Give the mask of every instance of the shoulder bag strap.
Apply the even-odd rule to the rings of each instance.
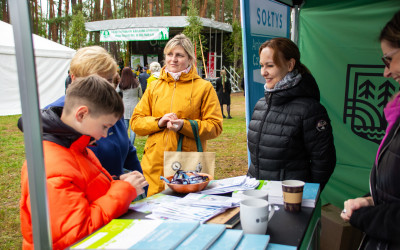
[[[192,127],[193,135],[194,133],[194,138],[196,142],[197,150],[199,152],[203,152],[202,146],[201,143],[199,136],[198,128],[198,124],[197,121],[193,120],[189,120],[190,123]],[[182,150],[182,144],[184,135],[182,134],[179,135],[177,151],[181,152]]]

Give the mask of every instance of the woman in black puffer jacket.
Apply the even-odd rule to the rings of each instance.
[[[300,61],[300,53],[298,47],[290,40],[286,38],[274,38],[262,44],[259,49],[261,72],[266,81],[265,88],[265,97],[261,98],[255,106],[248,130],[248,146],[251,158],[251,164],[247,175],[263,180],[279,180],[294,179],[308,182],[321,183],[321,190],[328,181],[334,169],[336,162],[336,156],[330,120],[326,110],[320,103],[320,96],[317,84],[310,72]]]

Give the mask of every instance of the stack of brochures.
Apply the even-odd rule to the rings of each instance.
[[[177,203],[189,205],[193,206],[210,207],[215,207],[230,208],[240,206],[240,199],[227,196],[211,195],[195,193],[189,193],[183,198],[177,201]]]
[[[282,182],[278,181],[260,180],[260,185],[256,189],[268,190],[268,201],[273,204],[283,205],[283,201]],[[315,207],[318,198],[319,192],[319,183],[305,183],[303,191],[302,206],[307,207]],[[240,198],[241,191],[236,191],[232,193],[232,197],[236,198]]]
[[[240,199],[224,196],[200,194],[196,193],[190,193],[182,198],[160,193],[139,201],[134,202],[130,205],[130,209],[144,213],[153,213],[145,217],[152,219],[175,220],[193,220],[203,223],[221,213],[225,212],[227,209],[237,207],[240,205]]]
[[[202,191],[200,191],[200,193],[205,194],[219,194],[228,193],[239,190],[245,190],[254,189],[258,187],[259,185],[259,181],[254,178],[251,178],[247,176],[238,176],[236,177],[229,178],[218,180],[214,180],[210,181],[210,184]]]
[[[270,239],[269,235],[244,234],[242,230],[226,229],[225,226],[216,224],[201,224],[198,222],[179,222],[173,221],[151,220],[125,219],[114,219],[108,224],[83,240],[76,244],[70,247],[70,249],[165,249],[189,249],[193,250],[214,249],[266,249]]]

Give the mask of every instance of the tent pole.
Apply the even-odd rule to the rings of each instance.
[[[16,59],[17,64],[21,104],[23,121],[28,126],[24,126],[24,139],[29,183],[33,240],[35,249],[52,249],[51,234],[49,221],[45,170],[44,167],[41,119],[39,105],[37,81],[32,40],[32,36],[28,3],[26,0],[13,0],[8,1],[10,8],[10,15],[13,25]]]
[[[221,55],[220,66],[220,70],[222,69],[223,63],[223,36],[224,32],[225,31],[221,30]]]
[[[291,35],[291,39],[297,46],[298,44],[298,32],[299,14],[299,5],[294,5],[292,9],[291,17],[292,19]]]

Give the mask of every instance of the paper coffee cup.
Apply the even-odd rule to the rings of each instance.
[[[282,188],[283,194],[284,208],[286,211],[293,212],[297,212],[301,211],[301,205],[302,201],[303,189],[305,184],[303,181],[295,180],[284,180],[286,181],[282,181]]]

